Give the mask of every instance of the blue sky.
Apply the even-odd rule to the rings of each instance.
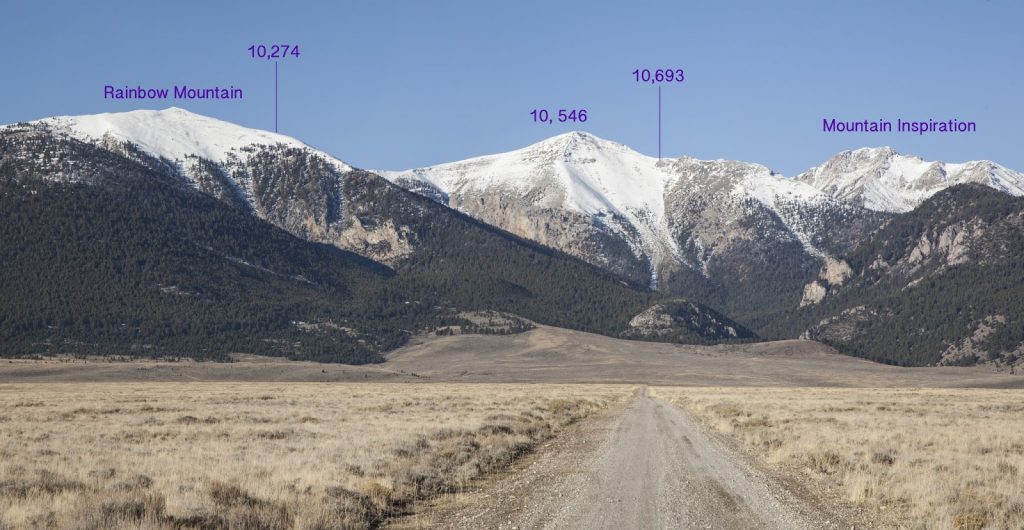
[[[762,163],[791,176],[843,149],[890,144],[899,151],[944,160],[991,159],[1023,171],[1024,3],[1008,0],[822,2],[694,1],[609,3],[564,1],[470,2],[146,2],[129,2],[11,2],[3,8],[3,79],[0,83],[0,124],[63,114],[83,114],[171,106],[171,102],[119,102],[102,99],[102,86],[236,85],[246,92],[242,101],[176,103],[192,111],[253,127],[274,129],[273,65],[249,58],[248,45],[262,42],[299,44],[301,57],[280,63],[280,130],[363,168],[403,169],[514,149],[572,129],[585,130],[655,156],[657,152],[657,88],[632,81],[635,68],[685,68],[687,81],[663,88],[663,155],[737,159]],[[977,133],[952,135],[822,133],[823,119],[957,119],[977,122]],[[529,112],[536,108],[586,108],[589,121],[573,126],[533,124]]]

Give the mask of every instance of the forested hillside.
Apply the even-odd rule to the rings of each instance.
[[[790,320],[791,332],[803,324],[808,328],[807,336],[831,344],[844,352],[884,362],[906,365],[942,364],[970,365],[982,360],[1010,366],[1024,356],[1024,243],[1024,200],[978,185],[959,185],[940,192],[913,211],[897,216],[865,240],[846,258],[853,272],[851,280],[831,293],[823,302],[783,316]]]

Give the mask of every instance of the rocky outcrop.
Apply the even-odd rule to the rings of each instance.
[[[819,303],[820,301],[824,299],[827,293],[827,288],[818,281],[813,281],[805,286],[800,303],[800,307]]]
[[[852,270],[848,264],[844,261],[830,257],[826,257],[825,262],[819,274],[817,279],[805,285],[802,297],[800,303],[800,307],[803,307],[819,303],[831,292],[836,290],[843,285],[852,274]]]
[[[922,234],[917,243],[911,250],[906,259],[908,265],[916,266],[931,260],[937,260],[941,266],[951,266],[960,264],[968,261],[972,243],[983,238],[984,234],[984,227],[978,219],[964,221]]]
[[[852,270],[847,262],[830,257],[826,259],[819,277],[830,285],[841,286],[852,274]]]
[[[685,336],[689,341],[703,342],[715,342],[732,339],[751,339],[757,336],[742,326],[705,306],[684,300],[675,300],[656,304],[632,318],[627,331],[622,334],[625,338],[655,340],[677,340]]]
[[[863,332],[864,327],[871,324],[884,315],[879,310],[862,305],[846,309],[836,315],[823,320],[810,328],[800,336],[804,339],[817,340],[828,344],[839,345],[850,342]]]

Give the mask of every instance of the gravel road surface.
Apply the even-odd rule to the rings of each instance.
[[[707,433],[685,412],[651,397],[643,389],[628,406],[570,434],[556,447],[549,449],[514,475],[498,481],[448,513],[440,513],[430,526],[458,528],[643,529],[668,528],[733,529],[739,528],[778,529],[824,528],[839,526],[798,500]]]

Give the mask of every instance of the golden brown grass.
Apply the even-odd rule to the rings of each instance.
[[[0,385],[0,528],[206,528],[275,529],[364,528],[407,510],[414,501],[464,488],[473,478],[507,465],[570,422],[629,395],[630,387],[550,385],[159,383],[119,384],[74,384]]]
[[[890,514],[910,528],[1024,528],[1024,395],[1021,391],[981,390],[802,389],[658,388],[653,393],[688,410],[714,429],[740,442],[760,461],[813,484],[829,488],[854,503]]]

